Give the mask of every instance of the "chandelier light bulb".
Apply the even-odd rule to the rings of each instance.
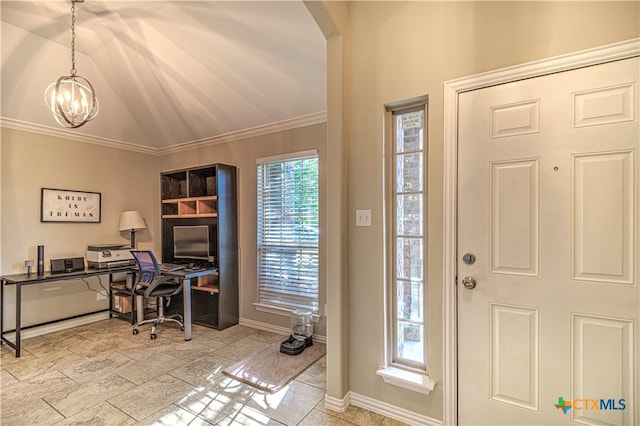
[[[65,127],[75,128],[81,126],[92,119],[97,115],[99,108],[99,104],[91,84],[84,78],[76,75],[62,77],[55,82],[49,85],[45,93],[45,99],[48,107],[56,121],[61,125]]]

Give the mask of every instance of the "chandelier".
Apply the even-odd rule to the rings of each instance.
[[[55,82],[49,85],[45,92],[45,100],[55,120],[62,126],[70,128],[76,128],[81,126],[91,120],[97,115],[99,106],[94,89],[90,82],[85,78],[77,74],[75,66],[75,4],[84,2],[84,0],[71,0],[72,5],[71,10],[72,15],[71,24],[71,66],[70,75],[66,76],[62,76]]]

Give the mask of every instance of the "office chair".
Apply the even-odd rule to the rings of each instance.
[[[164,306],[165,298],[168,299],[182,291],[182,283],[168,282],[174,278],[162,275],[159,264],[152,251],[148,250],[130,250],[138,266],[137,275],[133,290],[136,297],[136,306],[138,322],[133,327],[132,332],[134,335],[138,334],[138,328],[144,324],[151,323],[152,327],[150,337],[152,340],[156,338],[156,326],[161,323],[169,321],[179,324],[182,330],[184,330],[183,320],[181,315],[164,316]],[[151,298],[153,297],[157,298],[157,317],[144,320],[144,313],[143,298]]]

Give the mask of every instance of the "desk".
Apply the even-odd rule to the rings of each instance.
[[[52,273],[48,271],[41,275],[35,273],[29,274],[18,274],[2,276],[0,286],[0,328],[1,342],[5,342],[16,351],[16,357],[20,357],[21,335],[21,287],[25,285],[34,285],[49,282],[78,279],[95,276],[108,274],[110,291],[114,273],[136,271],[138,267],[132,266],[125,266],[106,269],[95,269],[89,268],[79,271],[64,273]],[[184,303],[183,310],[184,330],[185,342],[192,339],[191,279],[207,275],[217,274],[217,268],[210,269],[185,269],[169,272],[164,272],[163,275],[171,276],[181,280],[183,287],[183,299]],[[4,337],[4,285],[16,285],[16,316],[15,343]]]
[[[191,279],[203,276],[216,274],[219,271],[215,268],[208,269],[184,269],[167,272],[163,272],[163,275],[170,276],[180,279],[183,285],[183,310],[184,338],[186,342],[192,339],[192,324],[191,293]]]
[[[110,289],[114,273],[132,271],[132,266],[124,266],[105,269],[93,269],[89,268],[82,270],[71,272],[52,273],[48,271],[41,275],[34,273],[28,274],[18,274],[2,276],[0,286],[0,334],[1,338],[0,343],[5,342],[16,351],[16,357],[20,357],[21,347],[21,287],[27,285],[35,285],[50,282],[79,279],[88,277],[109,274],[109,287]],[[4,323],[4,289],[5,285],[16,285],[16,291],[15,343],[5,338]]]

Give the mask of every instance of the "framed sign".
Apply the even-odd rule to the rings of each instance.
[[[58,189],[42,188],[41,197],[41,222],[57,222],[80,223],[101,223],[101,193]]]

